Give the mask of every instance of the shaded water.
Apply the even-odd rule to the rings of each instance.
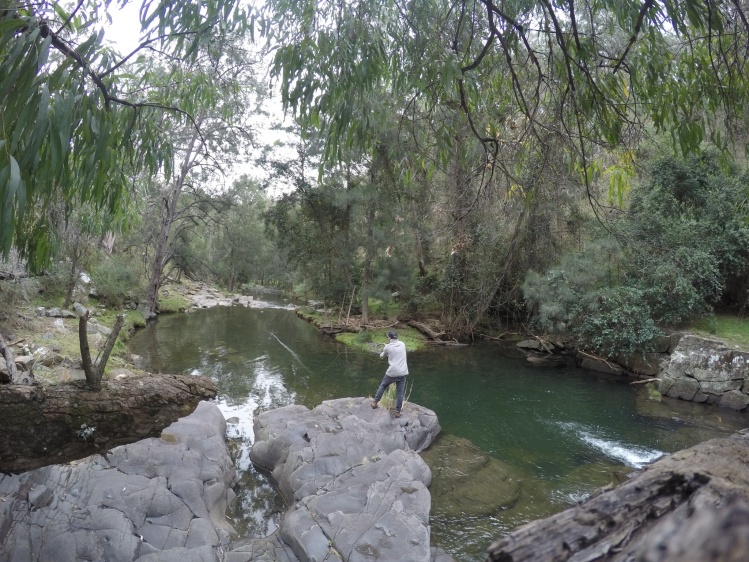
[[[409,400],[436,411],[444,433],[466,438],[485,453],[503,462],[522,487],[518,503],[490,515],[454,517],[433,508],[431,540],[462,562],[482,561],[489,543],[517,525],[558,512],[600,487],[624,479],[629,471],[668,453],[749,425],[749,416],[720,409],[674,401],[648,401],[645,385],[635,387],[580,369],[566,368],[547,370],[533,368],[520,359],[504,356],[499,346],[486,343],[460,348],[436,348],[409,354]],[[352,350],[325,336],[290,311],[268,308],[223,307],[164,317],[133,336],[130,351],[143,357],[146,368],[154,372],[203,374],[217,381],[220,395],[219,406],[230,423],[228,435],[241,477],[237,498],[229,514],[238,530],[248,536],[265,536],[275,530],[285,508],[270,481],[253,469],[247,455],[252,439],[252,414],[257,408],[266,409],[294,403],[312,408],[330,398],[373,395],[387,365],[375,354]]]

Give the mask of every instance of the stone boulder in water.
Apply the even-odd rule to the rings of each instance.
[[[165,429],[162,438],[153,438],[113,449],[107,456],[96,455],[65,465],[52,465],[16,475],[0,475],[0,560],[24,562],[35,560],[53,560],[57,562],[76,562],[81,560],[134,561],[178,560],[185,562],[216,560],[217,550],[228,547],[234,531],[225,518],[226,505],[235,497],[231,488],[235,480],[235,471],[225,443],[225,424],[222,414],[215,405],[202,401],[192,415],[181,419]]]
[[[513,506],[520,497],[520,482],[502,462],[487,455],[467,439],[448,435],[439,438],[422,456],[432,471],[433,478],[430,490],[432,497],[433,511],[443,517],[457,518],[463,515],[476,516],[489,516]]]
[[[430,471],[415,451],[427,446],[440,430],[434,412],[409,403],[398,420],[385,409],[372,410],[366,398],[329,401],[311,411],[301,406],[292,406],[258,415],[255,459],[277,475],[291,505],[278,531],[265,539],[239,539],[225,517],[226,506],[234,497],[235,472],[225,439],[225,420],[215,404],[201,402],[193,413],[164,429],[161,436],[114,448],[106,456],[96,455],[65,465],[52,465],[15,475],[0,475],[0,561],[54,560],[60,562],[92,560],[154,562],[158,561],[201,562],[265,562],[406,560],[416,562],[455,562],[447,553],[429,545]]]
[[[428,409],[409,403],[404,406],[402,418],[394,418],[388,410],[370,408],[371,400],[363,398],[345,398],[324,402],[313,410],[294,405],[262,413],[255,418],[255,441],[250,456],[254,463],[270,472],[290,505],[290,509],[280,527],[279,534],[300,560],[331,560],[331,551],[345,561],[396,560],[420,561],[453,560],[450,556],[430,545],[429,515],[431,500],[428,488],[432,472],[417,453],[429,445],[440,430],[436,415]]]

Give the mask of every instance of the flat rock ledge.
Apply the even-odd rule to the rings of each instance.
[[[594,495],[579,505],[547,518],[529,523],[512,531],[489,547],[487,562],[571,561],[578,562],[606,561],[611,562],[744,562],[749,559],[749,430],[743,430],[729,437],[711,440],[661,459],[635,475],[627,483]]]
[[[112,449],[106,456],[96,455],[64,465],[52,465],[15,475],[0,475],[0,562],[52,561],[56,562],[99,561],[115,562],[136,560],[147,562],[179,560],[184,562],[217,560],[220,550],[229,546],[233,529],[225,519],[226,505],[235,498],[232,489],[236,476],[225,440],[225,420],[215,403],[200,402],[194,412],[167,427],[158,438],[150,438]]]
[[[430,546],[429,512],[431,471],[416,452],[428,446],[440,430],[435,413],[411,403],[405,407],[403,417],[396,420],[388,410],[370,408],[368,399],[356,398],[325,402],[313,410],[300,406],[289,406],[257,415],[253,460],[273,474],[290,507],[278,531],[265,539],[240,539],[225,517],[226,507],[235,497],[236,472],[225,439],[226,422],[214,402],[200,402],[194,412],[165,428],[161,436],[114,448],[105,455],[96,455],[66,464],[51,465],[19,474],[0,474],[0,562],[54,561],[227,562],[374,561],[455,562],[445,551]]]
[[[439,548],[431,547],[429,520],[431,471],[417,453],[429,446],[441,429],[433,411],[411,403],[404,406],[402,418],[395,418],[392,412],[381,408],[372,409],[370,398],[345,398],[324,402],[312,410],[300,405],[293,405],[261,413],[254,421],[255,442],[249,455],[254,463],[271,474],[290,507],[278,531],[278,537],[290,547],[296,557],[289,560],[365,562],[373,561],[450,562],[453,558]]]

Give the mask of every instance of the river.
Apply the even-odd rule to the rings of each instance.
[[[433,348],[409,354],[408,400],[436,411],[444,434],[468,439],[483,452],[504,464],[521,483],[520,501],[508,508],[483,516],[446,516],[433,507],[431,522],[433,544],[441,546],[461,562],[483,562],[488,544],[517,525],[558,512],[604,485],[622,481],[630,471],[671,452],[749,426],[749,416],[722,409],[672,400],[650,400],[645,385],[632,386],[614,378],[575,368],[539,369],[506,354],[498,344],[479,343],[461,348]],[[268,535],[276,529],[286,507],[270,481],[251,466],[248,453],[253,439],[252,418],[254,411],[298,403],[312,408],[327,399],[373,395],[387,365],[376,354],[348,349],[278,304],[257,302],[255,308],[221,307],[163,316],[131,337],[130,350],[141,357],[145,368],[152,372],[201,374],[215,379],[219,389],[219,406],[229,422],[227,434],[240,476],[237,499],[227,513],[241,535],[255,537]]]

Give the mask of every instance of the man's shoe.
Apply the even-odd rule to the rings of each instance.
[[[399,411],[395,411],[394,415],[396,418],[400,418],[401,416],[401,412]]]
[[[371,405],[372,408],[375,409],[378,407],[378,403],[377,401],[373,401]]]

